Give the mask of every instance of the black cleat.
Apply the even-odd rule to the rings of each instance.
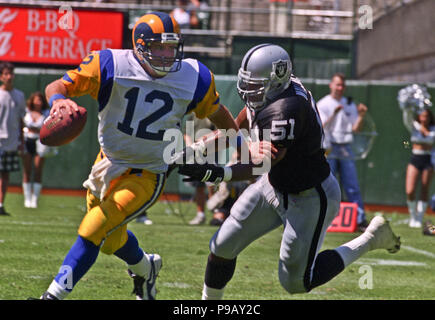
[[[357,228],[359,232],[365,232],[369,224],[368,224],[367,220],[364,219],[360,224],[358,224]]]
[[[10,216],[10,214],[5,211],[4,207],[0,207],[0,215],[6,216]]]

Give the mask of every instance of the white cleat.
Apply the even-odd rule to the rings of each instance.
[[[150,275],[149,275],[148,279],[136,275],[128,269],[128,273],[134,282],[134,287],[133,291],[136,295],[136,300],[155,300],[157,292],[156,287],[156,279],[162,266],[162,260],[159,254],[151,254],[147,255],[151,265]]]
[[[25,200],[24,205],[25,208],[32,208],[32,204],[31,200]]]
[[[152,225],[153,223],[154,222],[145,216],[140,216],[142,217],[138,217],[136,220],[137,223],[142,223],[146,225]]]
[[[195,218],[192,219],[189,223],[189,225],[200,225],[204,224],[206,219],[205,216],[197,215],[196,214]]]
[[[393,232],[388,221],[384,217],[380,216],[375,216],[371,221],[365,232],[370,238],[370,250],[381,249],[386,249],[390,253],[395,253],[399,251],[401,243],[400,241],[400,237],[397,237]]]
[[[33,196],[30,204],[32,209],[33,208],[37,208],[38,206],[38,198],[34,197]]]
[[[422,222],[420,221],[419,220],[417,216],[410,214],[410,217],[408,225],[411,228],[421,228],[422,226]]]

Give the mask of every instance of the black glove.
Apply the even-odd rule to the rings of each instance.
[[[188,176],[182,180],[186,182],[197,181],[206,182],[219,183],[223,181],[224,175],[224,169],[225,168],[210,164],[186,164],[184,165],[180,165],[178,170],[179,174]]]

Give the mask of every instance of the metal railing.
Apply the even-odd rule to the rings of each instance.
[[[201,11],[210,15],[211,19],[210,28],[207,32],[212,32],[213,34],[242,35],[248,36],[257,34],[270,36],[277,35],[291,37],[304,37],[324,39],[326,38],[337,39],[352,39],[352,34],[351,29],[354,12],[352,11],[302,9],[294,8],[291,0],[283,7],[277,8],[269,7],[269,1],[255,1],[258,6],[252,7],[248,7],[228,6],[220,3],[224,1],[215,1],[222,5],[218,6],[211,6],[201,9]],[[175,8],[175,5],[161,4],[106,3],[102,2],[52,1],[18,0],[1,0],[0,5],[38,6],[39,7],[59,7],[67,5],[77,9],[110,10],[133,13],[137,12],[143,14],[146,12],[155,10],[169,12]],[[333,32],[326,30],[318,29],[314,31],[307,28],[309,20],[317,17],[340,19],[340,24],[348,26],[343,28],[343,32]],[[274,17],[284,21],[285,25],[277,32],[270,30],[270,20]],[[190,34],[198,34],[198,30],[193,29],[184,31]],[[232,1],[226,1],[226,4]]]

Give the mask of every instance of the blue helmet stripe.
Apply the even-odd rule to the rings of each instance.
[[[174,28],[173,23],[171,18],[168,14],[160,12],[152,12],[151,14],[157,15],[162,21],[164,28],[165,32],[172,33],[174,32]]]
[[[152,30],[152,28],[146,23],[141,23],[136,26],[134,37],[135,39],[144,38],[152,38],[158,36]],[[139,35],[143,34],[144,36],[142,37]]]

